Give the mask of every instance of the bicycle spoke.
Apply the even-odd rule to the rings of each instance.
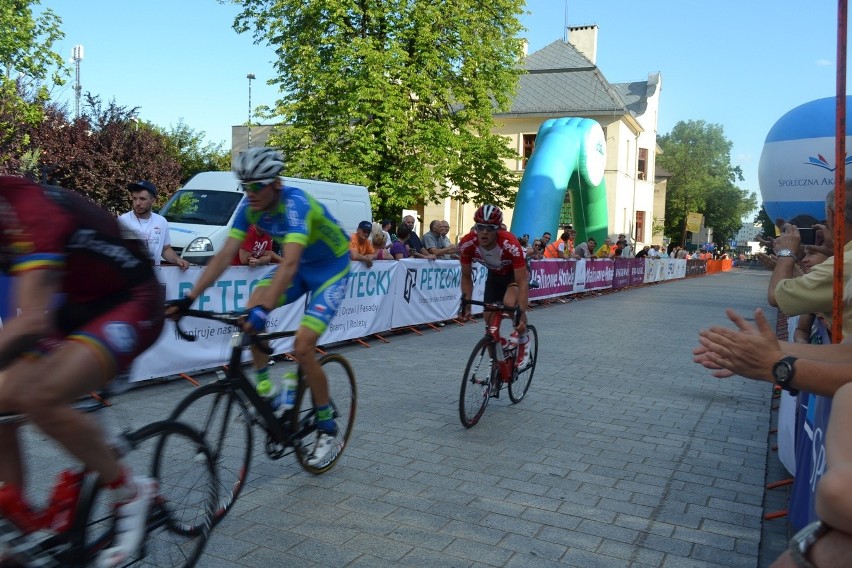
[[[476,424],[482,415],[490,397],[492,388],[492,381],[494,374],[494,367],[492,359],[489,353],[490,349],[490,338],[482,338],[477,344],[467,364],[462,381],[459,400],[459,411],[461,423],[468,429]]]
[[[524,366],[519,368],[514,372],[513,379],[510,383],[508,388],[511,401],[514,403],[520,402],[525,396],[530,386],[533,376],[537,360],[538,348],[538,339],[536,327],[528,325],[528,333],[529,341],[525,347],[529,355],[529,362]]]

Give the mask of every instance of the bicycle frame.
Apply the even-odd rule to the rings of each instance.
[[[460,306],[463,310],[465,305],[477,305],[483,307],[484,311],[494,313],[490,323],[486,324],[485,335],[490,338],[489,350],[493,361],[497,362],[498,367],[497,371],[500,379],[504,382],[510,381],[514,371],[515,357],[518,349],[504,348],[500,331],[503,319],[511,317],[514,326],[518,325],[521,319],[522,311],[519,306],[508,308],[500,303],[491,303],[467,299],[462,296]]]

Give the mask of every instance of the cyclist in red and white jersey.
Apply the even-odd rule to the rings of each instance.
[[[461,266],[461,293],[466,298],[471,298],[473,289],[472,272],[472,262],[477,261],[488,267],[488,276],[486,281],[483,301],[488,302],[502,302],[508,309],[519,305],[523,312],[515,331],[518,335],[519,350],[517,367],[522,368],[528,364],[528,354],[525,347],[528,342],[526,326],[526,314],[529,304],[529,278],[523,248],[513,234],[501,228],[503,221],[502,211],[494,205],[483,205],[474,214],[475,225],[474,231],[464,236],[459,243],[459,250]],[[494,314],[488,311],[484,316],[486,325],[490,325]],[[469,316],[471,306],[466,304],[463,315]]]
[[[30,421],[93,471],[99,472],[102,483],[112,491],[116,505],[116,533],[113,546],[101,552],[99,566],[118,566],[138,550],[144,535],[147,515],[156,492],[156,481],[147,477],[135,477],[115,458],[100,427],[90,418],[70,405],[80,396],[104,386],[112,377],[128,368],[131,362],[158,338],[164,322],[164,294],[140,241],[126,239],[113,215],[76,193],[55,187],[38,185],[22,178],[0,176],[0,272],[10,277],[9,313],[16,314],[6,319],[0,332],[0,413],[26,413]],[[35,517],[23,497],[24,472],[16,424],[0,424],[0,513],[24,530],[33,530]]]

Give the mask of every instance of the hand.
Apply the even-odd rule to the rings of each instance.
[[[726,375],[720,371],[724,369],[744,377],[774,382],[771,373],[772,366],[783,354],[774,331],[770,326],[761,309],[755,310],[755,326],[749,323],[733,310],[728,309],[725,314],[737,327],[739,331],[716,326],[700,332],[698,341],[705,350],[695,354],[698,362],[708,368],[713,368],[704,363],[705,359],[710,365],[716,365],[720,369],[712,374],[722,379]]]
[[[167,300],[165,303],[166,308],[165,313],[166,317],[173,319],[177,319],[177,317],[185,313],[191,306],[194,302],[194,299],[188,296],[182,298],[173,300]]]
[[[248,332],[262,332],[265,328],[269,312],[264,306],[255,306],[249,309],[247,318],[244,323],[244,330]]]
[[[799,249],[801,241],[801,237],[797,227],[788,223],[783,226],[782,234],[775,239],[773,246],[776,253],[783,249],[790,249],[798,258]]]
[[[723,368],[709,360],[707,355],[708,349],[701,345],[698,345],[693,351],[693,362],[694,362],[714,371],[711,375],[717,378],[728,378],[734,376],[733,372]]]
[[[184,259],[182,258],[178,258],[176,263],[182,271],[183,271],[187,270],[190,265],[190,263]]]

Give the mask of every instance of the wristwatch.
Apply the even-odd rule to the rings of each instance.
[[[794,396],[798,394],[798,390],[791,386],[791,382],[795,375],[793,364],[798,358],[791,356],[785,356],[773,365],[772,370],[772,375],[777,385]]]
[[[789,550],[791,558],[799,568],[816,568],[807,558],[807,555],[810,549],[816,542],[820,538],[825,535],[830,528],[818,520],[806,526],[792,537],[789,543]]]
[[[795,258],[796,255],[794,254],[792,250],[788,248],[784,248],[776,252],[776,256],[779,258],[782,257],[788,257]]]

